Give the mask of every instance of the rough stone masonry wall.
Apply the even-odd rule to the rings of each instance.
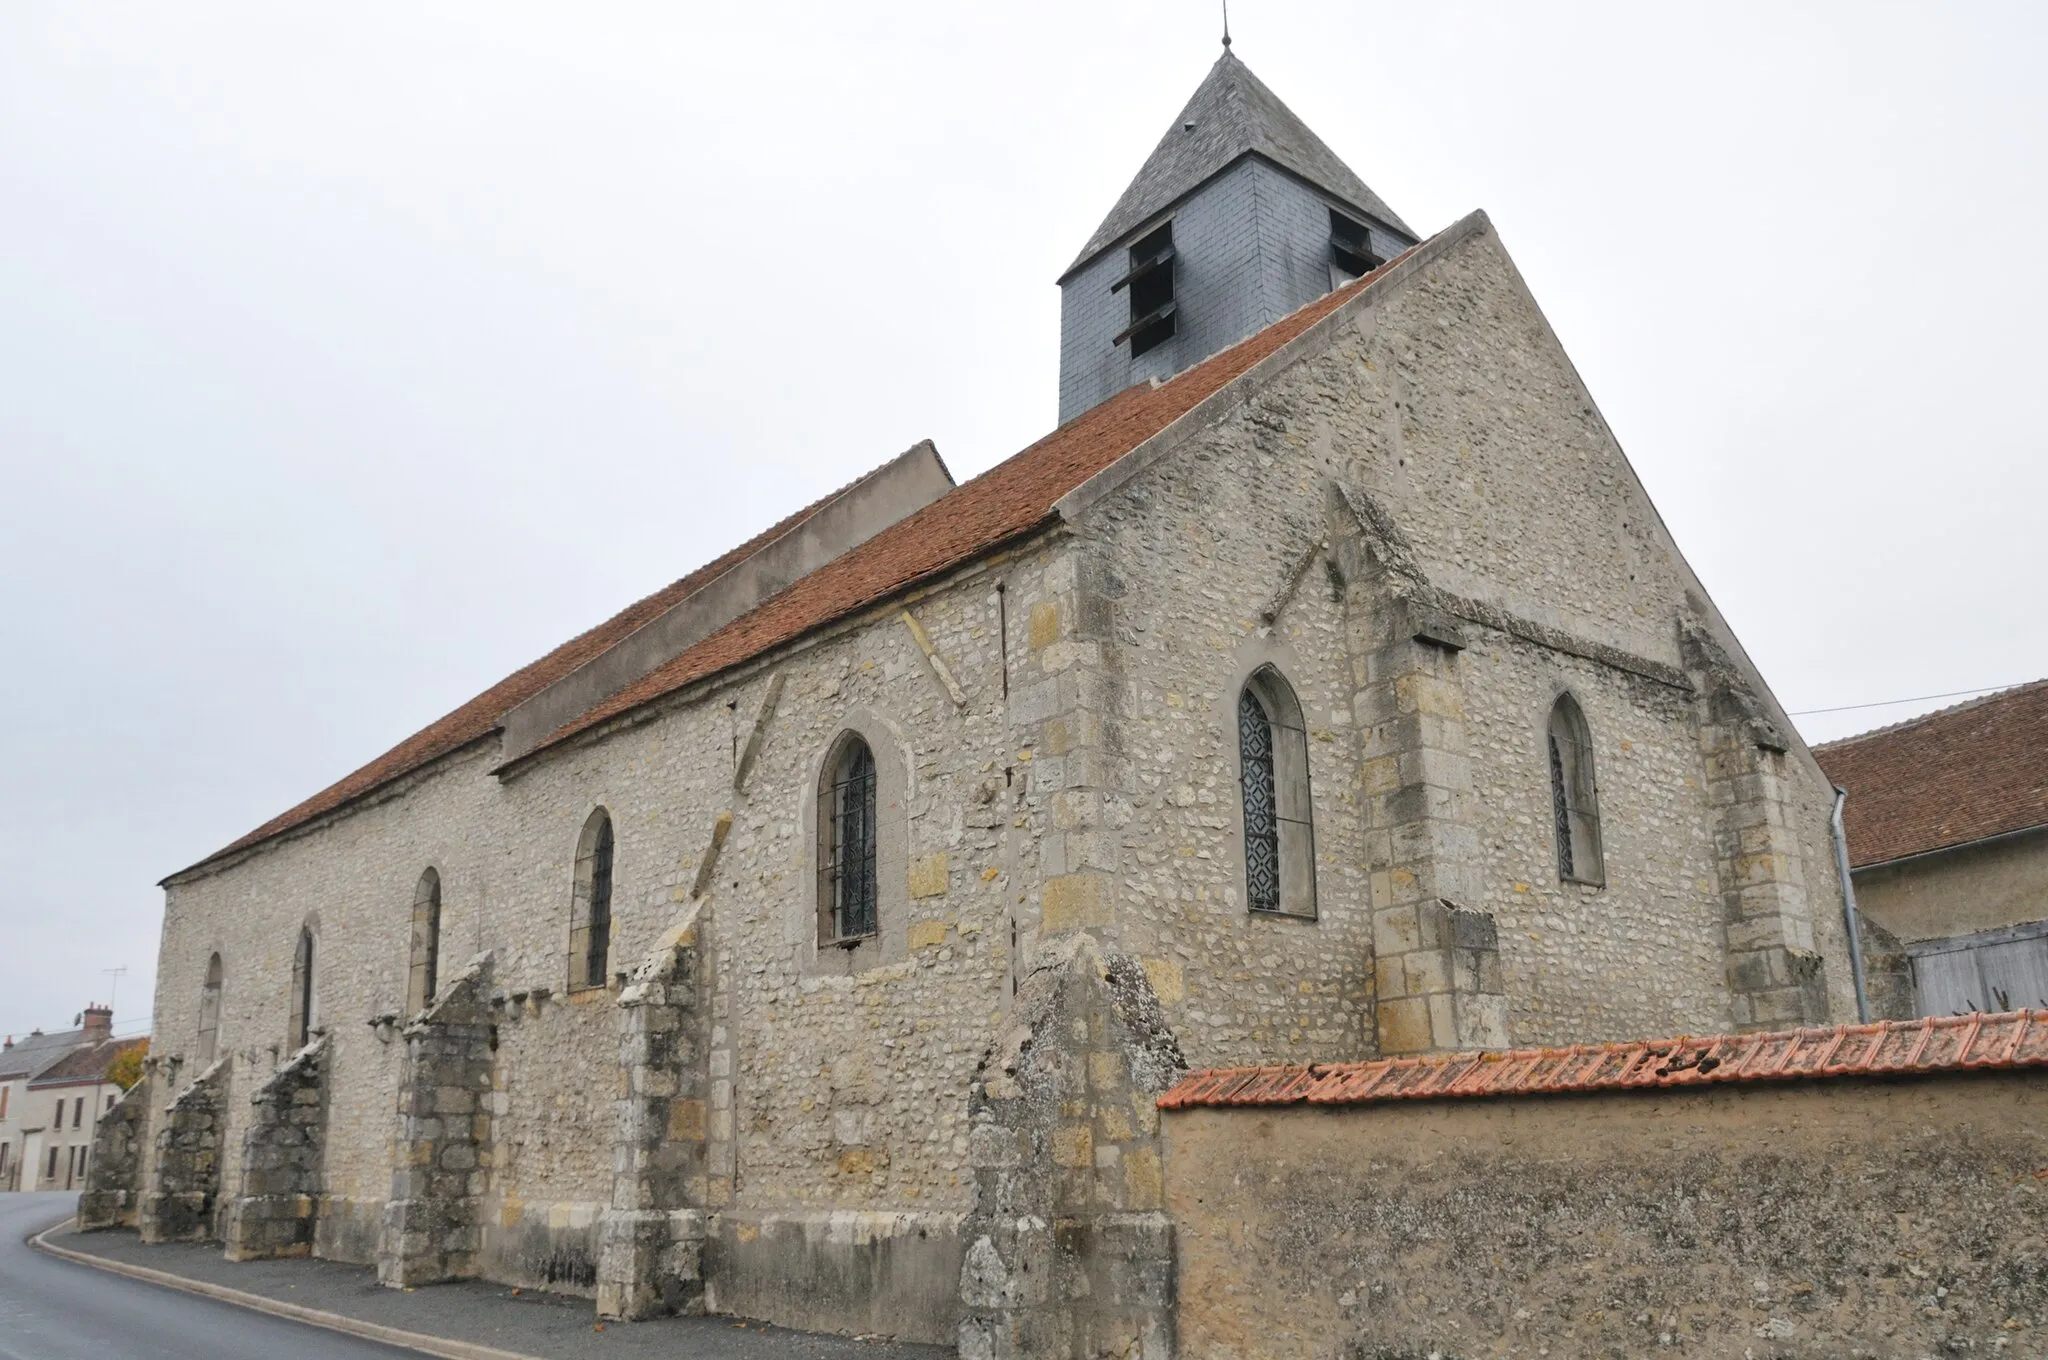
[[[130,1087],[95,1126],[86,1184],[76,1209],[80,1231],[136,1226],[146,1164],[149,1135],[149,1109],[155,1084],[150,1073]]]
[[[2048,1081],[2025,1072],[1964,1074],[1894,1082],[1847,1080],[1671,1092],[1396,1102],[1358,1107],[1211,1109],[1165,1115],[1168,1200],[1179,1228],[1181,1353],[1210,1360],[1343,1356],[1366,1360],[1524,1356],[1625,1357],[1667,1353],[1722,1360],[1858,1357],[1910,1360],[1937,1354],[2038,1355],[2048,1346],[2048,1247],[2040,1228],[2048,1202]]]
[[[706,1308],[799,1325],[950,1340],[956,1317],[960,1218],[967,1206],[966,1097],[974,1066],[1007,1003],[1013,931],[1034,925],[1009,900],[1024,875],[1014,820],[1029,810],[1032,752],[1017,741],[1004,697],[998,622],[1007,614],[1022,669],[1026,621],[1049,568],[1043,552],[1013,558],[908,603],[915,632],[895,607],[666,708],[659,717],[544,759],[507,782],[507,796],[575,829],[590,806],[610,807],[618,830],[616,966],[631,968],[686,911],[723,813],[732,819],[704,889],[715,903],[699,966],[709,975],[704,1177]],[[852,952],[818,947],[814,807],[820,771],[836,737],[852,727],[875,748],[890,838],[881,853],[882,937]],[[509,989],[537,961],[559,968],[559,935],[511,940],[499,984]],[[957,702],[919,645],[920,630],[962,692]],[[540,882],[562,893],[571,839]],[[618,1081],[616,1022],[608,1019],[606,1080]],[[737,781],[757,723],[765,735]]]
[[[327,1040],[321,1036],[304,1046],[252,1093],[241,1146],[239,1192],[229,1205],[223,1236],[226,1256],[231,1261],[311,1254],[324,1184],[327,1104],[324,1079],[327,1051]]]
[[[1706,608],[1641,490],[1490,230],[1483,229],[1306,343],[1291,367],[1252,380],[1159,441],[1163,453],[1081,511],[1076,527],[1112,587],[1133,779],[1118,829],[1125,857],[1116,946],[1154,961],[1168,1015],[1198,1065],[1352,1057],[1374,1048],[1371,913],[1414,867],[1384,853],[1368,755],[1414,789],[1386,808],[1446,807],[1464,778],[1468,840],[1409,821],[1400,835],[1467,847],[1468,871],[1449,892],[1422,894],[1493,917],[1511,1042],[1564,1042],[1734,1026],[1713,803],[1679,628]],[[1233,702],[1243,677],[1264,660],[1286,673],[1308,715],[1321,919],[1313,924],[1248,916],[1242,905]],[[1450,618],[1466,645],[1405,681],[1389,672],[1386,710],[1371,707],[1372,681],[1343,650],[1344,594],[1360,584],[1331,571],[1326,502],[1332,484],[1386,518],[1401,541],[1410,598],[1449,598],[1468,613]],[[1596,745],[1608,882],[1598,889],[1558,880],[1543,733],[1551,703],[1568,688],[1585,707]],[[1813,952],[1845,963],[1825,972],[1832,1015],[1853,1015],[1826,825],[1829,795],[1809,757],[1786,753],[1785,824],[1800,853]],[[1437,752],[1375,748],[1390,718],[1444,740]],[[1355,600],[1350,620],[1372,631],[1400,599],[1391,587]],[[1411,935],[1395,941],[1421,961],[1420,996],[1431,986],[1430,955]],[[1383,972],[1381,1004],[1400,997]],[[1421,714],[1424,691],[1444,712]]]
[[[139,1234],[144,1243],[208,1239],[215,1235],[215,1217],[221,1190],[231,1071],[230,1059],[220,1058],[175,1095],[154,1124],[153,1146],[138,1216]]]
[[[167,888],[153,1032],[157,1051],[191,1071],[207,960],[218,951],[224,971],[217,1052],[233,1056],[242,1072],[269,1074],[287,1057],[293,955],[300,928],[310,923],[316,931],[315,1020],[328,1032],[329,1136],[326,1201],[318,1218],[318,1255],[367,1264],[374,1260],[383,1203],[389,1191],[398,1083],[412,897],[424,867],[439,866],[443,881],[442,972],[474,954],[485,910],[489,848],[470,836],[486,751],[470,747],[345,817],[237,858],[221,871],[172,881]],[[240,1099],[223,1111],[229,1147],[240,1147],[252,1108]],[[238,1194],[239,1158],[230,1158],[225,1194]]]
[[[1035,937],[1037,906],[1029,818],[1051,819],[1049,796],[1031,780],[1037,719],[1012,720],[1031,659],[1031,610],[1059,589],[1059,550],[1041,545],[916,598],[881,611],[593,740],[544,757],[499,780],[488,743],[448,758],[377,801],[170,886],[157,1018],[166,1051],[193,1052],[205,961],[217,949],[227,970],[220,1046],[267,1070],[287,1025],[292,946],[302,922],[318,925],[318,1015],[332,1042],[328,1199],[318,1251],[368,1260],[391,1180],[412,893],[424,868],[437,868],[443,888],[443,964],[489,948],[498,1048],[488,1108],[494,1128],[479,1272],[490,1278],[594,1292],[601,1220],[612,1196],[619,1044],[618,989],[567,990],[570,892],[577,835],[594,807],[609,808],[617,833],[612,960],[620,972],[643,958],[684,909],[721,812],[733,818],[712,883],[718,927],[705,945],[708,976],[705,1207],[717,1212],[709,1306],[807,1325],[950,1339],[956,1319],[960,1219],[967,1209],[966,1090],[1012,989],[1013,941]],[[857,961],[815,943],[814,790],[827,748],[852,725],[900,772],[900,838],[884,859],[885,941]],[[735,767],[764,708],[763,736],[741,784]],[[1009,698],[997,622],[1007,616],[1014,644]],[[929,644],[961,692],[957,701],[924,651]]]

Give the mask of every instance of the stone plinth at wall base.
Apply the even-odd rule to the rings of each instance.
[[[138,1208],[138,1226],[142,1242],[149,1243],[209,1240],[213,1234],[214,1194],[210,1190],[146,1194]]]
[[[231,1205],[223,1255],[230,1262],[280,1257],[303,1257],[311,1254],[317,1216],[315,1199],[301,1195],[265,1195],[240,1197]]]
[[[80,1232],[136,1226],[140,1201],[140,1195],[131,1190],[111,1190],[107,1191],[88,1191],[81,1194],[77,1213]]]
[[[820,1210],[722,1211],[711,1218],[704,1256],[707,1312],[753,1318],[794,1329],[854,1335],[878,1333],[921,1344],[952,1344],[960,1320],[959,1285],[964,1248],[960,1210]]]
[[[451,1211],[450,1201],[443,1199],[403,1199],[385,1204],[377,1265],[378,1282],[388,1287],[404,1288],[475,1277],[480,1232],[466,1210]]]
[[[703,1248],[709,1231],[705,1214],[696,1210],[608,1210],[600,1221],[600,1259],[597,1292],[597,1313],[603,1317],[637,1320],[666,1315],[698,1315],[704,1312]]]

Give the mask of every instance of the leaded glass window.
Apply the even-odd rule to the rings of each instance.
[[[877,934],[876,813],[876,770],[873,755],[864,740],[849,738],[837,756],[826,793],[826,851],[823,878],[829,897],[830,929],[835,942],[853,942]]]
[[[1545,734],[1552,799],[1553,826],[1560,879],[1598,885],[1604,883],[1604,863],[1592,741],[1589,727],[1577,702],[1568,694],[1559,697],[1550,714]]]
[[[200,1071],[212,1063],[216,1053],[224,970],[220,955],[214,952],[210,958],[205,977],[200,1004],[197,1052]],[[4,1115],[4,1107],[0,1107],[0,1115]]]
[[[607,810],[600,807],[587,819],[578,842],[573,891],[569,959],[570,985],[577,988],[605,986],[608,982],[609,944],[614,884],[615,828]]]
[[[1245,849],[1245,866],[1248,904],[1252,910],[1278,911],[1280,902],[1280,869],[1273,759],[1273,727],[1268,713],[1249,687],[1241,693],[1238,710]]]
[[[295,953],[292,989],[289,1041],[294,1050],[304,1047],[310,1040],[315,1025],[314,1008],[315,995],[314,988],[315,940],[309,925],[301,929]]]
[[[608,815],[599,827],[592,854],[585,976],[590,985],[603,985],[607,975],[615,842],[614,828]]]
[[[1253,675],[1239,695],[1238,718],[1244,862],[1247,904],[1252,911],[1311,917],[1316,915],[1314,847],[1306,733],[1295,694],[1275,669],[1266,666]]]
[[[417,886],[413,907],[407,999],[408,1012],[417,1012],[433,1001],[437,990],[438,956],[441,910],[441,887],[438,872],[430,867],[423,874]]]
[[[1546,734],[1552,790],[1553,819],[1560,873],[1563,878],[1572,878],[1574,874],[1574,862],[1567,774],[1562,752],[1556,733],[1552,731]]]

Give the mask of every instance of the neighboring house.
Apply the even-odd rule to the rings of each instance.
[[[39,1155],[52,1112],[47,1097],[31,1099],[31,1082],[77,1050],[97,1048],[111,1037],[112,1011],[96,1004],[85,1008],[79,1028],[49,1034],[38,1030],[19,1040],[9,1035],[0,1049],[0,1190],[36,1189],[41,1177],[25,1170],[31,1150]],[[27,1145],[32,1129],[38,1139],[33,1150]]]
[[[1864,917],[1899,940],[1909,963],[1919,1015],[2048,1007],[2048,681],[2038,681],[1815,749],[1814,755],[1835,782],[1848,790],[1844,818],[1858,908]]]
[[[27,1082],[21,1189],[82,1190],[97,1125],[123,1094],[123,1088],[109,1077],[109,1068],[124,1051],[148,1045],[147,1036],[124,1039],[107,1038],[72,1049]]]
[[[1045,1293],[1032,1264],[1091,1241],[1122,1254],[1099,1288],[1156,1289],[1162,1238],[1156,1088],[1183,1062],[1228,1067],[1819,1025],[1855,1016],[1825,779],[1675,545],[1489,220],[1477,212],[1421,240],[1245,67],[1224,55],[1062,281],[1060,427],[960,486],[926,442],[526,667],[324,792],[166,880],[153,1080],[128,1099],[144,1240],[219,1237],[235,1258],[293,1252],[375,1263],[388,1284],[471,1276],[591,1293],[607,1316],[701,1306],[801,1326],[945,1341],[991,1300]],[[1026,1053],[1088,1084],[1070,1100],[1024,1101],[1012,1076]],[[675,507],[678,553],[728,531]],[[1111,1031],[1144,1034],[1142,1062],[1111,1051]],[[1072,997],[1110,990],[1111,1018]],[[990,1355],[986,1316],[964,1351]]]

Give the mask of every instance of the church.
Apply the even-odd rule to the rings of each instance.
[[[470,1277],[588,1296],[605,1319],[706,1310],[826,1331],[958,1344],[966,1356],[1172,1355],[1177,1222],[1163,1197],[1159,1095],[1189,1069],[1327,1063],[1854,1022],[1857,978],[1830,824],[1832,787],[1683,557],[1484,212],[1425,232],[1409,225],[1227,48],[1062,277],[1058,428],[983,475],[957,484],[931,443],[912,447],[559,647],[313,797],[167,879],[151,1074],[107,1121],[88,1219],[138,1223],[146,1241],[217,1240],[231,1258],[302,1254],[372,1265],[394,1287]]]

